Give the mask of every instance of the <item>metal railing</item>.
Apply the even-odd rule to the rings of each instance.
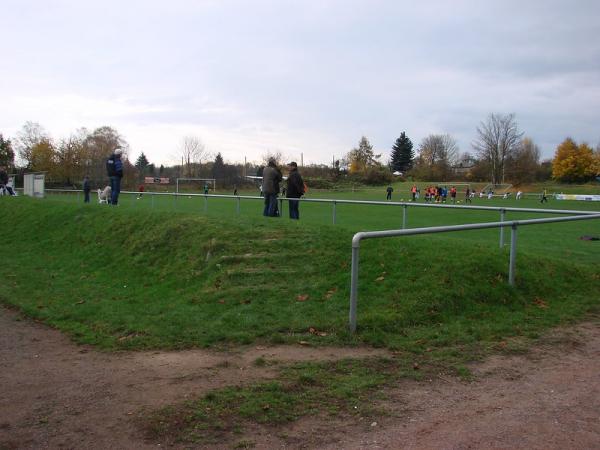
[[[285,201],[294,200],[310,203],[323,203],[332,205],[332,223],[337,225],[337,205],[373,205],[402,207],[402,229],[406,229],[408,224],[408,208],[434,208],[491,211],[496,211],[500,213],[500,222],[505,222],[507,212],[567,215],[593,215],[599,213],[591,211],[524,208],[487,206],[472,206],[449,204],[437,204],[410,202],[403,202],[356,200],[324,199],[301,198],[297,199],[279,198],[280,213],[283,214],[283,206]],[[236,213],[240,214],[240,205],[242,200],[259,200],[264,201],[264,197],[220,194],[200,194],[188,193],[121,191],[122,194],[146,195],[151,197],[152,207],[154,207],[154,196],[173,196],[176,202],[178,197],[199,197],[204,198],[204,212],[208,212],[208,199],[213,198],[227,198],[236,200]],[[45,189],[49,192],[81,193],[81,190],[58,189]],[[505,247],[504,233],[504,227],[500,227],[499,236],[499,248]]]
[[[365,239],[382,238],[413,235],[481,229],[511,227],[511,240],[509,262],[509,275],[508,279],[509,285],[514,285],[515,278],[517,230],[518,226],[532,225],[548,223],[564,222],[584,220],[600,219],[600,213],[596,212],[591,215],[583,215],[563,217],[494,222],[448,226],[441,226],[400,230],[370,231],[372,232],[359,232],[354,235],[352,242],[351,281],[349,324],[350,330],[353,334],[356,330],[356,316],[358,296],[359,256],[360,242]]]

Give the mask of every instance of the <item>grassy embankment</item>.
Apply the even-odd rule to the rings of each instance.
[[[305,364],[282,369],[280,378],[270,383],[219,390],[193,403],[160,413],[155,432],[164,433],[175,423],[189,439],[197,439],[198,430],[232,431],[237,419],[281,423],[315,410],[333,413],[350,411],[358,398],[369,399],[376,388],[408,373],[420,375],[428,370],[465,371],[463,363],[495,350],[519,347],[519,337],[534,338],[549,327],[580,319],[598,311],[600,286],[598,243],[578,240],[582,234],[599,234],[597,221],[524,228],[520,231],[516,287],[506,285],[508,249],[497,249],[498,230],[402,239],[366,241],[361,250],[358,332],[354,337],[347,332],[351,234],[359,229],[388,228],[402,216],[384,207],[353,207],[340,214],[342,226],[327,225],[330,210],[320,205],[302,205],[302,222],[258,217],[259,212],[237,216],[226,199],[212,206],[211,216],[177,210],[149,209],[147,199],[113,208],[53,200],[37,201],[21,197],[14,199],[0,198],[0,213],[12,224],[4,229],[0,250],[9,262],[0,275],[0,301],[69,334],[75,341],[109,349],[186,348],[258,343],[306,343],[310,345],[368,345],[388,347],[398,355],[390,360],[349,361],[329,364]],[[497,220],[497,213],[411,209],[410,226]],[[421,371],[412,371],[412,362],[419,362]]]

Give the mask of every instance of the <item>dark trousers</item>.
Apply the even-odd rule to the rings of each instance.
[[[89,190],[84,190],[84,203],[89,203],[90,201],[90,190],[88,189]]]
[[[289,215],[290,219],[299,219],[299,200],[294,200],[290,199],[288,203],[289,203]]]
[[[391,196],[392,196],[391,192],[388,192],[387,195],[386,199],[389,200],[391,200]]]
[[[274,193],[270,194],[265,194],[263,216],[272,217],[277,216],[277,209],[278,211],[277,202],[277,194]]]
[[[111,204],[113,205],[117,205],[118,203],[118,199],[120,191],[121,179],[121,177],[115,176],[111,176],[110,178],[112,194],[111,192]]]

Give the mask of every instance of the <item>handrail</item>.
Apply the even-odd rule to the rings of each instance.
[[[360,243],[363,239],[381,238],[458,231],[464,231],[478,229],[500,228],[511,227],[511,245],[509,261],[509,284],[514,285],[516,257],[516,249],[517,227],[520,226],[572,221],[585,220],[600,219],[600,213],[597,212],[592,215],[584,215],[535,219],[494,222],[446,226],[442,226],[396,230],[390,230],[363,232],[359,232],[354,235],[352,241],[351,286],[350,298],[349,327],[353,334],[356,330],[356,314],[358,298],[359,253]]]
[[[340,204],[360,204],[390,206],[420,207],[477,210],[515,212],[525,212],[555,214],[564,214],[593,215],[598,213],[593,211],[544,209],[507,207],[485,206],[475,206],[421,203],[409,202],[376,201],[362,200],[324,199],[300,198],[282,198],[277,199],[281,201],[288,201],[292,200],[297,201],[319,203]],[[121,191],[121,193],[126,194],[162,195],[166,196],[185,197],[226,198],[256,200],[264,200],[263,196],[245,196],[239,195],[217,194],[178,193],[174,192],[132,191]],[[82,190],[66,189],[45,189],[46,191],[55,192],[83,192]]]

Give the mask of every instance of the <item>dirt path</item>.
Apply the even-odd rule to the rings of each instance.
[[[0,449],[23,448],[158,448],[157,443],[145,440],[132,420],[139,412],[174,403],[217,387],[271,377],[275,373],[268,367],[257,367],[252,363],[259,357],[282,361],[328,359],[374,354],[372,349],[315,349],[300,347],[255,347],[234,353],[218,353],[198,350],[178,352],[149,352],[105,354],[72,343],[61,334],[42,325],[18,318],[16,313],[0,308]],[[446,378],[420,383],[406,381],[390,391],[387,405],[393,413],[374,424],[366,420],[346,422],[307,418],[283,429],[258,428],[242,438],[260,448],[539,448],[600,448],[600,327],[588,323],[524,357],[496,357],[474,368],[479,380],[469,384]],[[231,449],[232,442],[222,446]]]

